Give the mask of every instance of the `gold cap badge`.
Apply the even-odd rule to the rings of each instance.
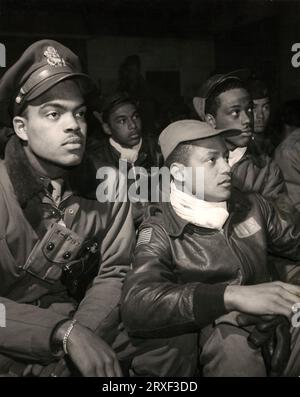
[[[47,59],[48,64],[55,67],[61,67],[66,66],[65,60],[58,54],[57,50],[53,47],[48,47],[46,51],[45,50],[44,55]]]

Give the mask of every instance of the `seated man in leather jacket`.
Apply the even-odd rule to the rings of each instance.
[[[298,328],[290,326],[289,322],[300,299],[300,287],[278,281],[273,281],[267,262],[267,250],[294,260],[300,260],[300,225],[292,224],[263,197],[254,193],[248,194],[232,189],[230,169],[224,135],[240,134],[240,131],[213,129],[209,124],[194,120],[183,120],[171,124],[161,133],[159,140],[164,158],[171,174],[170,200],[149,206],[147,217],[140,228],[132,271],[127,276],[122,293],[122,317],[134,344],[145,349],[144,359],[135,365],[135,372],[141,375],[154,374],[165,376],[192,376],[200,372],[205,376],[246,376],[289,375],[298,376],[300,372]],[[202,185],[196,177],[198,171],[203,175]]]

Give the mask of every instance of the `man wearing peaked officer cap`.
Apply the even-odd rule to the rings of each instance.
[[[123,280],[130,264],[131,249],[134,243],[134,233],[129,203],[101,203],[86,199],[78,178],[84,153],[87,130],[85,115],[87,110],[86,96],[92,92],[93,84],[89,77],[82,72],[78,57],[68,48],[53,40],[41,40],[31,45],[20,58],[3,76],[0,83],[0,118],[2,122],[13,127],[15,133],[7,143],[4,161],[0,161],[0,193],[1,235],[6,237],[1,241],[0,273],[0,302],[5,309],[5,327],[0,327],[0,372],[2,376],[56,376],[69,375],[75,367],[82,376],[121,376],[121,370],[115,353],[110,346],[116,337],[119,319],[118,306]]]
[[[277,376],[282,374],[298,376],[300,368],[299,351],[299,328],[290,328],[289,320],[297,309],[300,292],[300,287],[282,282],[273,282],[266,258],[269,250],[294,259],[300,259],[300,225],[288,224],[264,197],[244,193],[231,189],[231,175],[224,135],[240,133],[232,130],[216,130],[207,123],[194,120],[182,120],[171,124],[161,133],[159,140],[163,156],[171,174],[170,200],[149,206],[148,216],[141,226],[134,255],[133,268],[125,280],[122,297],[122,318],[132,338],[153,349],[146,353],[140,365],[140,371],[154,367],[159,376],[195,376],[201,371],[204,376]],[[194,176],[202,170],[203,181],[196,184]],[[153,359],[153,350],[157,353]],[[199,362],[202,368],[196,368]]]

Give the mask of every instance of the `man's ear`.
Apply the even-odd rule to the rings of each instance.
[[[184,171],[185,167],[183,164],[179,163],[175,162],[177,163],[173,163],[170,168],[170,172],[173,177],[175,181],[182,183],[183,183],[185,178]]]
[[[208,113],[209,114],[205,114],[205,121],[209,124],[215,129],[216,129],[216,121],[214,116]]]
[[[13,122],[14,130],[17,136],[23,141],[28,141],[27,128],[27,119],[23,117],[19,116],[15,116],[13,119]]]
[[[102,126],[105,133],[110,136],[112,135],[112,132],[108,124],[104,122],[102,122]]]

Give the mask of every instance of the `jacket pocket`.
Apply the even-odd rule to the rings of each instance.
[[[56,282],[61,276],[63,267],[66,265],[76,257],[82,245],[82,239],[75,233],[71,230],[54,222],[50,228],[42,239],[37,242],[30,254],[23,268],[23,270],[32,275],[52,284]]]

